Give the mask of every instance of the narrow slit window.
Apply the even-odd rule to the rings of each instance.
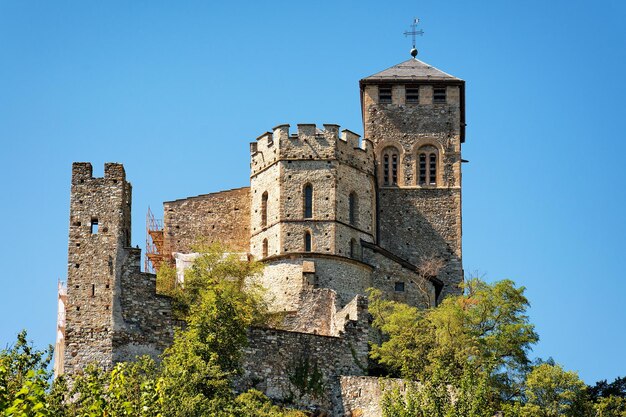
[[[384,157],[383,168],[384,184],[387,185],[389,184],[389,155],[385,154]]]
[[[358,198],[356,193],[352,192],[349,196],[349,222],[351,225],[355,226],[357,225],[358,209]]]
[[[304,237],[304,247],[306,252],[311,252],[312,250],[312,237],[310,232],[308,231],[306,231]]]
[[[91,222],[91,226],[90,228],[91,234],[98,234],[99,228],[98,219],[92,219]]]
[[[307,184],[304,189],[304,217],[305,219],[309,219],[313,217],[313,188],[311,184]]]
[[[397,154],[393,154],[392,157],[392,176],[391,181],[392,179],[392,185],[396,185],[397,183],[397,174],[398,162],[398,158]]]
[[[92,284],[91,289],[91,297],[95,297],[95,284]]]
[[[267,226],[267,213],[268,197],[268,193],[264,192],[262,196],[261,209],[261,226],[263,227]]]
[[[262,257],[264,258],[268,256],[268,240],[266,239],[263,240],[262,249]]]
[[[446,87],[434,87],[433,92],[433,102],[441,104],[442,103],[446,103]]]
[[[429,156],[429,184],[434,185],[436,184],[437,168],[437,158],[436,154],[432,153]]]
[[[350,257],[354,259],[357,259],[358,257],[358,247],[356,239],[351,239],[350,244]]]
[[[386,104],[390,104],[392,101],[392,88],[390,87],[383,86],[379,86],[379,103]]]
[[[426,183],[426,177],[427,173],[426,168],[426,155],[422,153],[422,154],[419,155],[419,184],[422,185]]]
[[[405,93],[406,103],[409,104],[418,104],[419,102],[419,86],[415,85],[410,85],[405,87]]]

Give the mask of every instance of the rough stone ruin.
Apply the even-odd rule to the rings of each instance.
[[[148,267],[185,258],[198,238],[228,245],[232,250],[266,263],[260,282],[266,289],[274,311],[284,313],[285,320],[279,328],[250,330],[243,377],[236,382],[239,389],[255,387],[277,401],[292,398],[297,390],[289,373],[303,364],[315,367],[320,375],[324,393],[298,393],[302,406],[336,415],[379,416],[380,387],[376,378],[368,377],[368,343],[371,337],[366,293],[368,288],[380,289],[385,297],[421,307],[433,306],[448,294],[458,293],[463,274],[461,259],[461,147],[465,135],[464,82],[417,59],[412,59],[360,80],[364,138],[337,125],[279,125],[250,143],[251,165],[250,186],[163,203],[163,223],[150,219],[149,230],[152,241],[147,249]],[[131,188],[121,164],[106,163],[103,178],[93,178],[90,163],[74,163],[72,174],[67,287],[60,290],[60,314],[55,372],[75,373],[93,361],[106,368],[144,353],[156,357],[172,342],[174,323],[168,298],[157,294],[155,275],[140,270],[141,251],[131,246]]]

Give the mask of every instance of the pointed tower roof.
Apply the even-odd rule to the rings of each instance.
[[[457,82],[462,82],[464,81],[444,72],[424,62],[417,59],[412,58],[408,60],[365,78],[359,81],[362,84],[368,84],[384,82],[408,81],[411,82],[427,81],[444,82],[448,81]]]

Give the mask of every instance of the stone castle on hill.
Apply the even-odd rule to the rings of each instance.
[[[198,238],[219,242],[266,264],[260,280],[272,302],[272,310],[284,312],[285,320],[279,328],[251,328],[243,366],[244,374],[236,384],[241,389],[255,387],[280,402],[290,398],[300,389],[290,376],[298,364],[307,363],[319,368],[324,393],[299,392],[301,406],[324,411],[332,415],[379,415],[377,399],[381,392],[376,378],[368,377],[368,341],[372,338],[366,296],[368,287],[378,288],[385,297],[421,307],[432,306],[448,294],[458,293],[463,276],[461,257],[461,146],[465,139],[464,81],[416,59],[410,59],[359,81],[364,137],[334,125],[280,125],[259,136],[250,146],[251,162],[250,186],[241,188],[165,202],[163,223],[149,219],[150,242],[146,256],[155,268],[162,262],[176,262],[180,268]],[[157,356],[172,342],[174,323],[169,298],[156,293],[156,275],[141,271],[141,251],[131,246],[131,188],[121,164],[105,163],[104,178],[93,178],[90,163],[73,163],[72,173],[67,286],[60,291],[60,315],[55,370],[71,374],[94,362],[104,367],[142,355]]]

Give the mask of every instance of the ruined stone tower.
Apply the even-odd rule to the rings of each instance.
[[[461,145],[465,139],[464,81],[443,72],[417,59],[410,59],[360,81],[362,111],[365,136],[374,143],[377,169],[378,244],[415,265],[430,257],[436,257],[445,260],[445,266],[438,276],[444,283],[443,294],[459,292],[458,285],[463,279],[461,258]]]
[[[124,168],[119,164],[106,164],[104,178],[92,178],[92,166],[88,163],[74,163],[72,171],[72,182],[70,200],[70,220],[67,287],[68,303],[66,307],[66,342],[64,366],[66,371],[70,372],[81,368],[92,362],[107,368],[112,364],[113,350],[113,310],[119,306],[114,306],[114,292],[119,292],[120,277],[123,249],[129,246],[130,239],[131,185],[126,182]]]
[[[68,258],[67,299],[65,306],[65,342],[63,366],[56,373],[73,373],[92,363],[108,369],[117,361],[134,359],[137,355],[146,354],[156,357],[171,341],[173,332],[169,299],[156,295],[155,275],[140,273],[141,250],[130,247],[131,215],[131,185],[126,181],[124,168],[121,164],[105,163],[104,178],[93,178],[91,163],[73,163],[70,200],[70,224]]]

